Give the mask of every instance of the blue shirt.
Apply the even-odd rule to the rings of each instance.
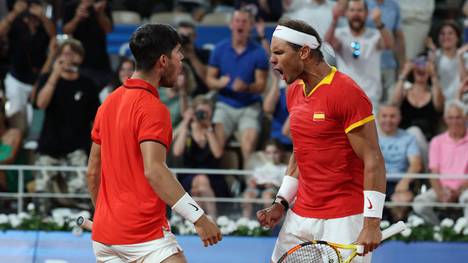
[[[237,53],[232,46],[232,39],[230,38],[217,44],[212,53],[209,61],[209,65],[219,69],[219,76],[230,76],[230,81],[227,86],[219,91],[218,96],[218,100],[236,108],[241,108],[261,101],[261,97],[260,94],[254,94],[246,92],[235,92],[232,88],[235,79],[239,78],[249,85],[255,82],[255,69],[268,70],[269,66],[268,57],[265,50],[258,44],[252,41],[249,41],[244,51],[240,54]]]
[[[289,115],[287,110],[286,99],[286,88],[280,88],[280,95],[274,111],[272,120],[271,125],[271,132],[270,137],[276,139],[281,143],[285,145],[292,145],[292,142],[290,138],[282,134],[282,130],[283,126]]]
[[[415,137],[409,133],[399,128],[397,132],[394,136],[386,136],[379,132],[379,144],[384,157],[386,169],[387,173],[405,173],[409,167],[409,163],[408,158],[421,155]]]
[[[369,11],[369,15],[366,24],[367,26],[375,28],[375,25],[371,18],[371,11],[377,7],[381,10],[381,21],[385,24],[385,28],[389,30],[393,35],[397,30],[401,30],[401,17],[399,4],[393,0],[384,0],[383,4],[379,4],[374,0],[366,0],[368,7]],[[381,61],[381,69],[397,69],[397,63],[394,52],[387,49],[382,52]]]

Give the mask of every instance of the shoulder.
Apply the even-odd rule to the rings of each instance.
[[[350,95],[347,93],[350,92],[356,93],[355,92],[364,94],[364,93],[357,83],[349,76],[339,71],[336,71],[336,72],[331,83],[331,84],[336,88],[332,89],[334,93],[343,95],[344,96]]]
[[[231,45],[231,41],[228,37],[228,39],[225,39],[221,41],[217,44],[215,46],[214,51],[224,50],[230,47]]]
[[[430,143],[430,147],[437,146],[444,144],[444,143],[448,138],[448,133],[446,132],[443,133],[438,135],[432,138],[431,142]]]

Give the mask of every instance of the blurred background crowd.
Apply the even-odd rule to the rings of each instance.
[[[251,176],[243,176],[203,173],[186,173],[177,175],[184,188],[196,197],[239,197],[247,199],[262,198],[267,205],[275,195],[284,174],[289,155],[293,151],[286,105],[286,85],[279,74],[269,68],[269,44],[272,31],[279,20],[291,18],[304,20],[317,30],[325,43],[321,48],[327,62],[353,78],[372,100],[379,131],[379,141],[389,174],[403,174],[402,178],[389,178],[387,189],[388,202],[414,202],[412,206],[394,206],[385,213],[390,221],[406,218],[409,213],[416,213],[432,224],[438,224],[440,217],[468,216],[468,210],[434,209],[423,202],[453,202],[468,203],[468,179],[443,179],[455,175],[468,175],[468,43],[468,19],[468,1],[454,0],[220,0],[0,0],[0,160],[0,164],[32,164],[40,166],[86,166],[90,143],[90,131],[96,110],[109,94],[131,76],[135,66],[126,43],[130,35],[124,34],[117,49],[112,47],[110,42],[120,38],[116,32],[130,28],[130,32],[143,23],[170,23],[177,29],[181,37],[184,55],[183,70],[173,88],[159,88],[160,98],[170,109],[174,138],[168,161],[171,168],[221,169],[251,170]],[[25,187],[28,192],[45,193],[87,193],[85,174],[80,172],[58,172],[43,171],[28,174]],[[89,208],[88,200],[59,199],[36,199],[43,214],[58,206]],[[18,180],[14,171],[0,171],[0,192],[17,192]],[[212,217],[229,212],[213,202],[200,202]],[[237,208],[237,216],[252,217],[256,208],[247,202]],[[404,174],[437,173],[436,179],[413,179]],[[6,211],[15,210],[16,201],[2,199],[0,209]],[[218,41],[200,41],[201,37]],[[219,38],[219,27],[225,33]]]

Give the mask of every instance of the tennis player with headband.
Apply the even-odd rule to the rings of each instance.
[[[159,100],[158,86],[173,87],[182,68],[181,41],[176,31],[168,25],[156,24],[148,24],[138,28],[133,34],[130,41],[130,48],[136,62],[136,71],[123,85],[110,94],[98,110],[91,135],[93,142],[88,167],[88,186],[93,203],[96,207],[92,232],[93,248],[98,262],[147,262],[184,263],[186,260],[178,243],[171,232],[166,216],[166,204],[170,205],[172,209],[194,224],[197,232],[205,246],[216,244],[221,238],[220,231],[214,222],[205,215],[201,207],[187,194],[166,165],[166,154],[171,145],[172,131],[169,109]]]
[[[290,126],[294,148],[287,171],[275,200],[271,207],[258,211],[257,216],[262,226],[273,227],[287,214],[277,240],[272,257],[272,262],[277,262],[280,256],[294,246],[309,240],[321,240],[344,244],[356,243],[364,245],[366,254],[378,246],[381,239],[380,222],[384,205],[386,180],[384,162],[379,146],[371,103],[365,94],[353,80],[325,62],[321,50],[321,40],[317,32],[305,22],[297,20],[289,20],[280,23],[275,29],[271,44],[271,61],[274,70],[278,71],[288,84],[287,97],[287,106],[290,116]],[[370,256],[356,258],[354,262],[370,262]]]

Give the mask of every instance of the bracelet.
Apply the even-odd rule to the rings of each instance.
[[[364,191],[364,217],[381,218],[382,218],[383,210],[385,202],[385,197],[386,195],[380,192],[376,191]]]
[[[203,209],[196,203],[188,193],[186,193],[172,206],[172,210],[173,210],[192,223],[195,223],[204,213]]]

